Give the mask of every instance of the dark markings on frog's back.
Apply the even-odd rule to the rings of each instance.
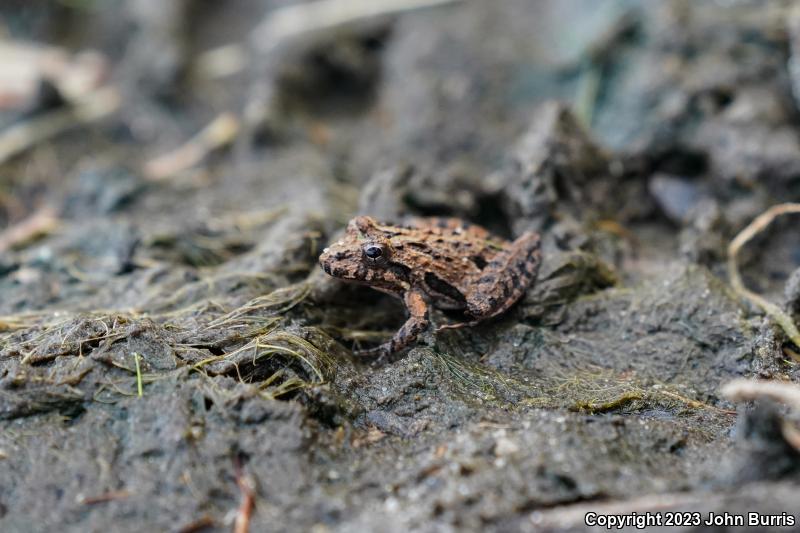
[[[426,283],[430,289],[451,299],[462,304],[466,302],[464,295],[456,288],[447,282],[438,277],[433,272],[426,272],[424,278]]]
[[[479,255],[474,255],[470,257],[470,260],[476,265],[479,270],[483,270],[487,265],[487,262],[485,258]]]
[[[406,282],[410,281],[411,270],[410,267],[397,263],[390,263],[389,267],[394,274],[400,279]]]

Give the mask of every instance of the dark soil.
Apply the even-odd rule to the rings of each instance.
[[[776,322],[729,287],[725,248],[742,228],[773,204],[800,201],[800,14],[788,1],[468,1],[344,24],[278,41],[268,52],[244,45],[259,21],[287,2],[244,0],[225,2],[129,0],[125,2],[9,2],[0,6],[0,25],[10,37],[105,53],[122,103],[115,112],[34,144],[0,163],[0,230],[17,227],[46,207],[57,223],[0,254],[0,531],[231,531],[253,497],[250,531],[583,531],[585,512],[687,511],[797,513],[800,489],[799,413],[775,402],[731,403],[719,388],[738,377],[800,382],[800,355]],[[380,362],[356,359],[350,350],[384,341],[404,320],[401,304],[367,288],[346,285],[323,274],[315,258],[358,212],[394,221],[409,215],[448,215],[472,221],[508,238],[530,229],[543,233],[544,260],[537,283],[509,313],[473,328],[426,334],[415,348]],[[743,277],[748,286],[800,319],[800,234],[796,215],[771,224],[739,253]],[[225,111],[241,119],[236,137],[187,168],[154,179],[147,162],[177,149]],[[0,141],[7,129],[71,104],[49,96],[0,113]],[[228,43],[240,43],[241,67],[210,75],[207,51]]]

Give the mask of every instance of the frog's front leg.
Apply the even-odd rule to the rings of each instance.
[[[516,240],[505,250],[497,254],[484,268],[475,286],[466,296],[466,314],[474,320],[462,323],[440,326],[438,330],[459,328],[473,325],[502,313],[514,304],[535,281],[541,260],[540,243],[539,234],[532,232],[527,232]]]
[[[394,335],[390,341],[371,349],[355,351],[358,356],[370,356],[387,355],[401,350],[406,347],[417,339],[418,335],[427,329],[430,323],[429,319],[428,306],[421,292],[413,289],[407,291],[404,297],[404,302],[409,313],[409,317],[403,325]]]

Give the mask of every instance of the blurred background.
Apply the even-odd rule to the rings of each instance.
[[[263,530],[380,530],[390,523],[402,528],[534,530],[542,524],[575,525],[563,506],[611,499],[643,511],[642,494],[681,494],[661,501],[678,507],[739,504],[780,514],[796,497],[797,443],[785,429],[785,412],[767,407],[736,422],[735,405],[719,394],[720,385],[741,376],[797,381],[800,356],[778,327],[728,288],[727,246],[739,231],[773,204],[800,201],[800,10],[793,0],[322,0],[305,2],[282,0],[2,0],[0,15],[0,480],[0,518],[12,532],[57,528],[139,530],[141,522],[156,530],[224,530],[252,519]],[[538,284],[507,318],[484,327],[450,332],[380,369],[351,360],[348,349],[385,340],[402,322],[402,307],[368,289],[347,287],[326,277],[317,266],[318,253],[358,212],[394,222],[409,216],[452,216],[475,222],[508,239],[528,230],[542,232],[545,258]],[[796,217],[785,216],[758,234],[738,253],[744,283],[800,319],[800,234]],[[727,500],[710,498],[708,488],[725,492]]]
[[[634,0],[482,3],[438,0],[398,0],[378,6],[362,1],[301,3],[237,0],[221,4],[199,0],[62,1],[36,2],[8,0],[0,9],[3,36],[0,51],[0,247],[4,272],[30,264],[30,255],[10,256],[10,250],[26,248],[28,239],[49,235],[48,245],[29,252],[70,269],[106,275],[153,261],[200,266],[220,263],[253,247],[261,235],[208,227],[229,224],[238,215],[263,228],[259,218],[279,206],[322,221],[325,235],[359,209],[387,219],[409,214],[448,214],[473,219],[507,236],[528,226],[540,229],[553,223],[543,203],[525,215],[501,192],[520,180],[508,170],[543,101],[562,101],[576,126],[591,131],[591,143],[608,151],[616,177],[614,199],[604,191],[584,192],[578,219],[643,223],[642,231],[668,229],[667,242],[687,223],[738,227],[773,201],[797,198],[800,144],[797,134],[797,15],[790,2],[671,1],[652,6]],[[4,312],[43,306],[42,298],[11,290],[4,277]],[[713,243],[682,243],[687,254],[714,255]],[[83,303],[98,306],[125,300],[120,290]],[[704,203],[705,221],[689,220],[698,202]],[[41,288],[45,273],[20,269]],[[27,278],[18,272],[15,287]]]

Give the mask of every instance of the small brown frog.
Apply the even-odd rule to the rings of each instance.
[[[462,310],[467,318],[465,322],[442,326],[438,330],[472,325],[504,312],[520,298],[535,279],[540,263],[540,241],[538,233],[527,232],[512,242],[496,238],[483,228],[452,218],[418,218],[405,225],[387,225],[367,216],[359,216],[349,222],[344,238],[325,249],[320,257],[320,264],[325,272],[340,279],[364,284],[402,299],[411,316],[390,341],[373,349],[360,351],[359,355],[382,355],[399,351],[413,342],[429,325],[428,302],[439,308]]]

